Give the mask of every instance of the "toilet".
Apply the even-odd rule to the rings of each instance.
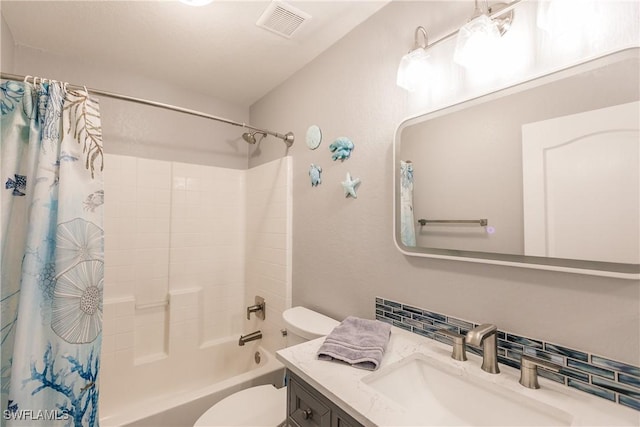
[[[253,387],[237,392],[221,400],[204,413],[195,423],[193,427],[232,426],[242,426],[253,427],[264,426],[274,427],[283,424],[286,419],[286,386],[278,389],[271,384]],[[286,343],[287,347],[328,335],[340,322],[303,307],[294,307],[283,311],[283,317],[287,330]]]

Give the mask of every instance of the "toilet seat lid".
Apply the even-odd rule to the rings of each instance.
[[[284,422],[286,418],[286,387],[277,389],[271,384],[246,388],[223,399],[206,411],[195,423],[193,427],[230,426],[276,426]]]
[[[340,323],[336,320],[301,306],[298,306],[285,310],[282,315],[283,319],[288,330],[305,339],[310,340],[318,338],[329,334]]]

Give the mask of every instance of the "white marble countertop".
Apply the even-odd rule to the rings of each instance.
[[[516,393],[534,400],[543,406],[548,405],[569,413],[573,416],[571,426],[640,426],[640,412],[616,404],[561,385],[540,376],[539,380],[541,388],[536,390],[528,389],[519,384],[519,370],[500,364],[501,374],[488,374],[480,369],[482,358],[467,352],[468,361],[463,362],[451,359],[451,347],[437,341],[422,337],[392,326],[391,337],[381,365],[376,372],[404,358],[418,353],[450,369],[460,370],[462,377],[467,376],[501,387],[509,393]],[[366,426],[405,426],[434,425],[429,419],[428,411],[422,411],[419,417],[361,380],[373,372],[355,368],[346,364],[318,360],[316,354],[325,338],[321,338],[278,351],[276,356],[285,366],[339,406],[355,419]],[[460,409],[465,409],[464,395],[460,395]]]

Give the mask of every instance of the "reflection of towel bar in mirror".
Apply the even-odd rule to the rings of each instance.
[[[417,222],[422,226],[429,224],[477,224],[484,227],[488,225],[488,219],[470,220],[435,220],[419,219]]]

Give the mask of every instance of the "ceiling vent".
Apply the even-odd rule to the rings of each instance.
[[[286,38],[290,39],[311,17],[311,16],[292,6],[281,1],[273,0],[256,23],[256,25]]]

